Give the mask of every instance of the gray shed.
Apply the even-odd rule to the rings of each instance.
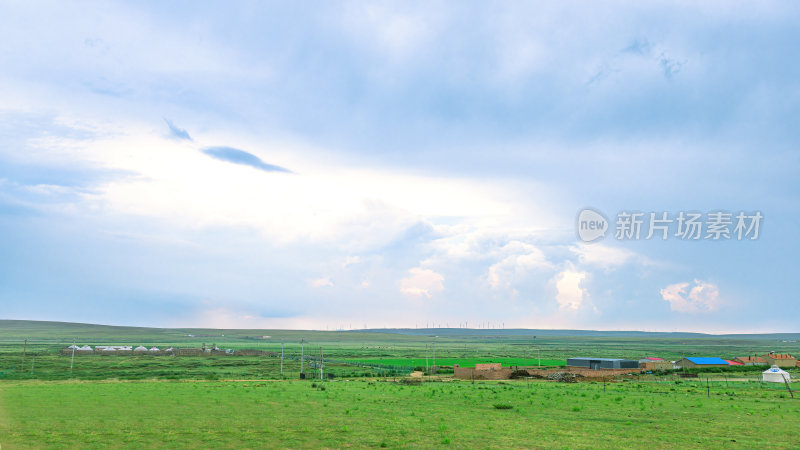
[[[567,366],[595,369],[635,369],[639,368],[639,363],[635,360],[622,359],[604,358],[594,358],[579,357],[575,358],[567,358]]]

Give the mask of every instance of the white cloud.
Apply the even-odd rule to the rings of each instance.
[[[204,145],[173,141],[141,129],[132,129],[113,137],[94,140],[62,140],[41,145],[40,152],[56,157],[68,155],[79,162],[138,175],[101,183],[87,199],[109,212],[144,216],[167,220],[181,227],[198,228],[222,226],[251,228],[257,230],[270,241],[281,244],[304,243],[332,243],[351,252],[384,245],[400,237],[413,225],[438,217],[458,217],[460,221],[478,227],[484,225],[505,226],[520,218],[517,211],[526,209],[516,204],[519,200],[516,193],[492,182],[440,177],[425,177],[386,170],[335,165],[328,158],[323,165],[316,156],[327,153],[320,149],[298,149],[290,144],[267,144],[256,148],[236,144],[269,163],[289,168],[298,174],[266,173],[245,166],[221,163],[197,150]],[[344,260],[347,267],[359,262],[356,256]],[[198,133],[197,142],[204,138]]]
[[[501,248],[495,251],[506,256],[496,263],[490,266],[487,275],[487,281],[491,287],[495,289],[502,288],[511,288],[516,281],[525,276],[528,271],[536,269],[548,269],[552,267],[552,264],[548,262],[543,251],[533,245],[519,241],[512,241]]]
[[[580,264],[596,265],[608,269],[615,268],[629,262],[638,256],[636,253],[626,249],[598,244],[581,244],[581,245],[570,247],[570,250],[578,256]]]
[[[400,63],[419,56],[420,52],[428,50],[431,42],[436,41],[439,34],[444,27],[447,18],[443,10],[435,8],[427,8],[425,12],[417,8],[397,7],[402,4],[375,3],[367,5],[357,2],[349,5],[343,12],[341,24],[342,31],[347,35],[351,36],[356,46],[365,46],[389,63]]]
[[[566,269],[558,274],[555,278],[557,291],[556,300],[561,310],[574,311],[578,310],[582,305],[587,294],[586,290],[581,287],[581,283],[587,276],[586,272],[582,272],[571,269]]]
[[[333,281],[328,277],[324,277],[313,280],[312,279],[311,285],[314,287],[333,287],[334,285]]]
[[[346,269],[360,262],[360,258],[358,255],[352,256],[354,255],[351,255],[347,256],[342,264],[342,268]]]
[[[405,295],[418,298],[423,297],[428,298],[432,298],[433,294],[444,290],[443,282],[445,278],[440,274],[433,271],[433,270],[417,267],[409,270],[409,276],[401,280],[401,287],[400,291]]]
[[[692,287],[689,289],[691,284],[686,282],[669,285],[659,291],[663,300],[668,302],[672,311],[691,313],[711,312],[719,308],[721,304],[718,288],[715,284],[695,279]]]

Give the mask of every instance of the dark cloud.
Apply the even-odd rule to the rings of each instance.
[[[650,54],[653,46],[646,38],[644,39],[637,39],[633,41],[630,45],[622,50],[623,53],[632,53],[641,55],[645,56]]]
[[[662,68],[665,77],[669,79],[680,71],[683,66],[685,62],[678,61],[674,59],[668,57],[662,53],[659,58],[659,62]]]
[[[220,160],[237,164],[246,165],[261,170],[269,172],[278,172],[293,173],[289,170],[282,167],[266,163],[256,156],[248,152],[231,147],[219,146],[214,147],[205,147],[201,152]]]
[[[164,117],[164,120],[168,126],[170,131],[171,136],[178,139],[182,139],[192,141],[191,137],[187,131],[176,126],[168,119]]]

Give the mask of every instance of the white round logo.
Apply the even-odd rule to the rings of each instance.
[[[601,213],[590,208],[586,208],[579,212],[576,225],[578,237],[585,242],[591,242],[604,237],[609,225],[607,220]]]

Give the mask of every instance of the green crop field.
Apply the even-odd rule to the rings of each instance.
[[[10,382],[0,384],[0,445],[5,449],[37,447],[61,448],[156,447],[214,448],[223,447],[431,447],[451,445],[458,447],[688,447],[764,446],[766,432],[771,448],[795,448],[800,424],[800,401],[791,399],[783,390],[759,387],[727,389],[717,384],[708,398],[702,383],[658,383],[616,382],[605,387],[597,383],[509,382],[441,382],[416,385],[362,380],[325,382],[298,381],[226,382]]]

